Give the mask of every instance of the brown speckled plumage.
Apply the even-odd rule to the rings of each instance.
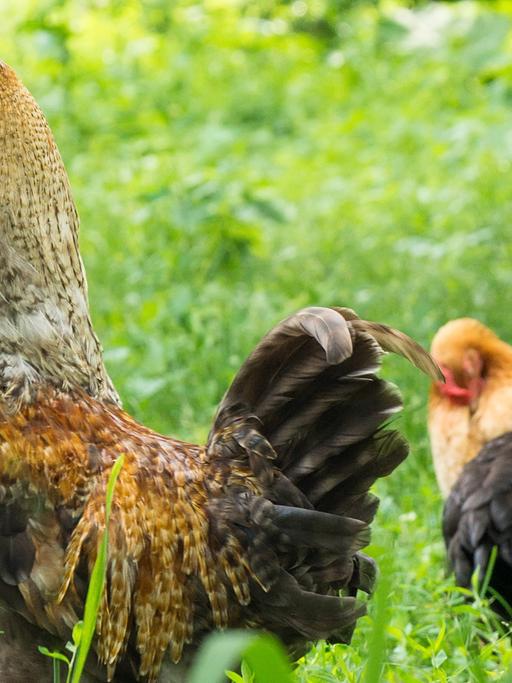
[[[92,327],[88,309],[86,280],[78,248],[78,216],[73,202],[65,169],[49,128],[37,105],[11,69],[0,61],[0,247],[1,294],[0,299],[0,390],[15,406],[18,401],[30,399],[33,388],[41,378],[64,390],[80,385],[99,398],[117,401],[117,395],[104,368],[100,345]]]
[[[407,444],[397,432],[382,429],[388,418],[402,407],[397,390],[376,376],[384,349],[400,353],[434,377],[439,372],[427,354],[409,338],[383,325],[361,321],[350,309],[306,308],[280,323],[263,339],[243,365],[220,405],[205,448],[159,435],[137,423],[123,411],[103,365],[101,350],[90,323],[84,274],[77,246],[78,221],[62,162],[40,110],[9,68],[0,63],[0,159],[4,181],[0,187],[0,600],[21,624],[27,622],[26,640],[33,638],[33,629],[63,643],[82,612],[87,585],[104,524],[106,483],[114,461],[122,453],[126,458],[115,490],[110,525],[107,580],[97,625],[96,654],[103,668],[91,659],[88,675],[94,680],[158,680],[163,663],[187,661],[207,631],[230,626],[268,629],[280,636],[295,656],[314,638],[348,641],[357,617],[365,611],[355,598],[358,589],[371,591],[374,573],[373,562],[359,551],[369,542],[369,527],[378,503],[369,490],[376,478],[389,474],[407,454]],[[10,641],[0,639],[0,667]]]

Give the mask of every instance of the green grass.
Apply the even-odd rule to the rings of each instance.
[[[68,168],[82,219],[81,245],[88,272],[94,321],[105,346],[108,366],[128,410],[151,427],[189,439],[204,440],[216,405],[237,367],[258,339],[275,322],[301,306],[316,304],[352,305],[362,316],[396,325],[427,345],[438,326],[451,317],[470,314],[479,318],[512,341],[512,318],[509,314],[512,249],[512,14],[507,2],[420,5],[414,12],[397,3],[284,2],[127,0],[123,1],[0,0],[2,58],[15,66],[47,113]],[[445,571],[440,525],[441,502],[431,466],[425,427],[427,381],[403,361],[390,359],[385,373],[402,388],[406,407],[400,424],[412,443],[412,454],[399,471],[376,487],[382,501],[370,551],[389,567],[386,624],[379,637],[384,644],[382,680],[395,682],[497,679],[512,662],[511,639],[498,632],[479,602],[466,604]],[[378,600],[359,624],[351,647],[316,645],[298,668],[299,681],[376,680],[366,667]]]

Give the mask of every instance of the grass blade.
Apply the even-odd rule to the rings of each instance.
[[[105,580],[108,556],[108,530],[113,494],[116,482],[124,461],[124,455],[120,455],[116,460],[110,474],[107,486],[105,513],[105,528],[91,576],[84,609],[83,625],[79,632],[77,647],[69,677],[70,683],[79,683],[96,628],[97,615],[100,603]]]
[[[363,679],[364,683],[380,683],[384,664],[386,652],[386,628],[390,619],[389,606],[389,597],[391,590],[391,570],[390,563],[383,560],[381,564],[381,571],[376,592],[374,596],[374,620],[368,654],[368,658]]]

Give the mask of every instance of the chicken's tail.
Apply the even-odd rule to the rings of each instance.
[[[211,457],[248,459],[252,470],[264,484],[264,501],[255,506],[254,525],[268,529],[253,549],[255,571],[265,589],[257,595],[267,623],[292,645],[296,634],[308,638],[328,637],[346,641],[361,609],[353,597],[337,598],[339,588],[347,595],[355,595],[358,588],[370,592],[375,574],[372,561],[359,552],[369,541],[369,525],[377,509],[378,499],[368,491],[377,478],[388,475],[408,454],[408,444],[397,431],[382,429],[388,419],[402,407],[398,389],[376,376],[384,350],[399,353],[436,380],[443,377],[428,353],[409,337],[386,326],[361,320],[348,308],[306,308],[280,323],[260,342],[239,371],[220,405],[207,446]]]

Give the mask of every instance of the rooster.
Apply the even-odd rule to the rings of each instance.
[[[351,309],[310,307],[282,321],[264,337],[242,366],[220,404],[205,447],[165,437],[139,424],[121,408],[120,400],[103,364],[101,348],[90,321],[85,276],[78,249],[78,220],[63,164],[41,111],[10,67],[0,62],[0,404],[0,600],[7,611],[2,623],[8,633],[0,639],[0,667],[4,666],[2,680],[16,680],[16,662],[4,652],[23,643],[24,657],[39,642],[64,643],[83,610],[84,598],[104,527],[106,482],[115,460],[124,453],[124,464],[116,486],[110,519],[107,579],[99,610],[91,680],[154,681],[177,680],[205,633],[230,627],[263,629],[278,634],[294,657],[302,654],[310,641],[323,638],[346,643],[364,607],[356,599],[357,590],[371,591],[375,572],[372,560],[359,551],[369,543],[369,527],[379,501],[368,491],[377,478],[387,475],[407,456],[408,445],[399,433],[382,427],[402,407],[397,389],[376,376],[384,350],[398,352],[434,379],[441,375],[429,355],[408,337],[383,325],[360,320]],[[43,662],[33,679],[46,680]]]
[[[472,318],[452,320],[438,331],[432,342],[431,352],[445,375],[445,383],[435,381],[431,388],[429,404],[429,428],[433,460],[441,492],[446,499],[443,514],[443,530],[449,561],[459,585],[470,587],[473,572],[479,567],[481,579],[485,574],[493,546],[497,546],[497,554],[490,586],[503,598],[512,605],[512,444],[512,348],[481,323]],[[500,610],[499,600],[495,606]]]

